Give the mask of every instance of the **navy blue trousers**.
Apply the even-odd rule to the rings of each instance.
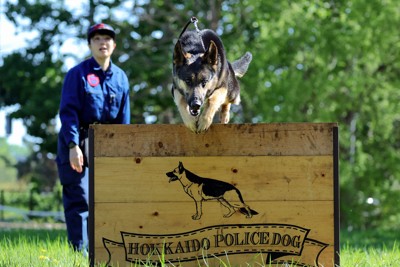
[[[85,175],[83,177],[80,181],[80,183],[63,185],[63,201],[66,224],[69,242],[75,250],[82,251],[88,250],[88,200],[89,190],[88,181],[88,168],[84,168]]]

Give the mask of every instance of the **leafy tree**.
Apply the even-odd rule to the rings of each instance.
[[[17,177],[16,168],[15,170],[14,166],[16,163],[16,159],[11,154],[9,145],[7,143],[5,138],[0,138],[0,171],[2,174],[1,178],[2,177],[0,181],[3,183],[15,182]]]
[[[244,81],[243,102],[246,121],[251,120],[257,122],[296,122],[307,121],[322,122],[331,121],[339,123],[340,133],[340,156],[342,195],[341,216],[345,226],[360,228],[382,225],[394,227],[398,217],[397,200],[399,196],[398,186],[400,173],[399,158],[399,98],[399,37],[395,33],[400,21],[398,1],[354,1],[293,1],[285,3],[267,5],[260,1],[242,1],[237,12],[230,12],[234,18],[239,14],[252,19],[245,24],[248,30],[254,25],[253,38],[244,30],[243,38],[252,38],[251,40],[244,40],[248,49],[252,50],[255,58]],[[381,203],[373,207],[367,201]]]

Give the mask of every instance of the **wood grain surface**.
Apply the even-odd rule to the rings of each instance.
[[[335,168],[334,129],[338,126],[333,123],[297,123],[293,124],[214,124],[206,134],[193,134],[182,125],[91,125],[91,159],[90,178],[92,183],[90,210],[92,232],[90,254],[91,262],[108,262],[128,267],[135,260],[144,260],[139,254],[169,240],[169,253],[165,257],[171,261],[171,266],[181,266],[218,265],[219,260],[228,258],[231,266],[245,266],[252,262],[266,263],[268,257],[276,258],[271,266],[278,266],[297,258],[299,266],[334,266],[338,261],[336,254],[338,246],[338,215],[335,209],[338,199],[337,193],[338,177]],[[196,201],[187,193],[188,189],[179,180],[171,181],[167,174],[179,166],[179,162],[197,177],[235,187],[235,194],[222,196],[230,203],[242,205],[236,196],[240,194],[243,203],[257,213],[250,218],[238,210],[229,217],[225,217],[229,210],[216,199],[202,201],[201,218],[195,219]],[[196,243],[207,242],[214,256],[204,257],[204,250],[195,251]],[[185,250],[184,244],[192,244],[193,251]],[[199,258],[208,263],[199,265]]]

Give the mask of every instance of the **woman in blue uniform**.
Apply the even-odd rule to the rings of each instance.
[[[88,214],[88,173],[87,156],[85,152],[84,145],[87,134],[88,126],[95,123],[108,124],[130,124],[130,104],[128,79],[124,71],[111,62],[111,56],[116,46],[114,29],[109,25],[101,23],[90,27],[87,34],[88,42],[92,57],[82,62],[68,71],[63,84],[59,114],[62,125],[58,137],[57,163],[60,180],[63,187],[63,202],[69,243],[77,250],[87,250],[88,244],[87,222]]]

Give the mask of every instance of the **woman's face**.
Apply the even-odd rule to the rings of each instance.
[[[116,46],[116,44],[114,40],[111,36],[103,34],[100,34],[96,33],[90,40],[89,47],[92,53],[92,54],[95,58],[102,59],[110,58]]]

